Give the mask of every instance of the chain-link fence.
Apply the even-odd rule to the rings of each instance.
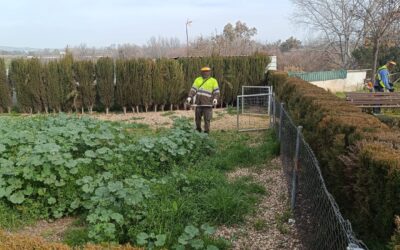
[[[318,161],[310,147],[303,137],[301,130],[303,129],[295,125],[285,108],[283,103],[277,102],[273,96],[272,106],[271,125],[277,131],[280,142],[281,158],[290,195],[292,211],[301,237],[302,243],[305,249],[312,249],[323,250],[330,249],[335,250],[339,249],[356,250],[368,249],[365,245],[355,237],[349,221],[344,219],[333,197],[327,189],[320,169]]]

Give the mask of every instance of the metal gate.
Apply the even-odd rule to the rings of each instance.
[[[249,131],[264,130],[269,128],[269,117],[271,112],[272,92],[272,87],[268,86],[242,86],[242,95],[237,96],[237,128],[239,132],[245,131]]]

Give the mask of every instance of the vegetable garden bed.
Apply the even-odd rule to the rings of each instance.
[[[251,214],[265,192],[263,187],[251,180],[241,180],[229,181],[224,172],[239,166],[249,166],[269,160],[276,151],[275,142],[270,140],[253,147],[247,146],[260,140],[260,135],[238,134],[231,132],[216,132],[210,136],[193,131],[191,122],[185,118],[175,119],[173,128],[153,130],[135,123],[107,122],[85,117],[59,115],[51,116],[16,117],[8,116],[0,117],[0,226],[6,231],[17,232],[26,225],[34,225],[39,220],[55,220],[68,216],[76,219],[62,235],[62,241],[72,246],[90,243],[125,244],[152,249],[168,248],[177,249],[228,249],[232,243],[214,235],[216,226],[242,223],[246,215]],[[0,237],[0,244],[8,242],[11,236]]]

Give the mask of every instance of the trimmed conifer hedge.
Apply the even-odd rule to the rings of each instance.
[[[121,109],[126,113],[128,108],[134,112],[147,111],[151,106],[156,111],[166,107],[171,110],[180,108],[186,98],[194,79],[200,75],[200,67],[207,65],[213,69],[213,76],[218,80],[221,91],[221,105],[233,105],[243,85],[259,85],[265,83],[265,69],[269,61],[269,57],[264,55],[225,57],[184,58],[176,59],[122,59],[100,58],[97,62],[87,61],[76,61],[68,54],[60,60],[43,63],[36,58],[30,59],[16,59],[12,61],[10,69],[10,80],[16,92],[19,109],[23,112],[64,112],[88,110],[90,112],[94,109],[100,110]],[[6,109],[9,99],[4,99],[5,104],[0,103],[1,111]],[[7,85],[1,83],[1,71],[0,74],[0,95],[4,92],[2,88]],[[4,69],[6,67],[0,63],[0,67]]]
[[[5,63],[4,59],[0,58],[0,113],[5,112],[10,112],[11,110],[12,101],[11,96],[11,91],[9,87],[6,71]]]
[[[285,72],[269,72],[267,78],[268,83],[273,86],[278,99],[285,103],[287,109],[295,122],[303,127],[305,137],[316,154],[329,190],[334,196],[342,211],[351,221],[355,229],[366,242],[375,242],[386,243],[394,232],[394,217],[400,213],[400,133],[392,130],[373,116],[365,113],[332,94],[298,78],[289,78]]]

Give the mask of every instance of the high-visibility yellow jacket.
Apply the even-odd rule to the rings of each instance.
[[[210,108],[213,104],[213,99],[219,99],[220,93],[219,86],[217,81],[215,78],[211,77],[204,79],[203,77],[199,77],[195,79],[195,80],[189,93],[189,97],[193,98],[194,97],[196,96],[195,104],[199,106],[210,106]]]
[[[383,88],[390,89],[391,89],[391,87],[389,83],[389,71],[386,65],[384,65],[377,70],[375,86],[379,86]]]

